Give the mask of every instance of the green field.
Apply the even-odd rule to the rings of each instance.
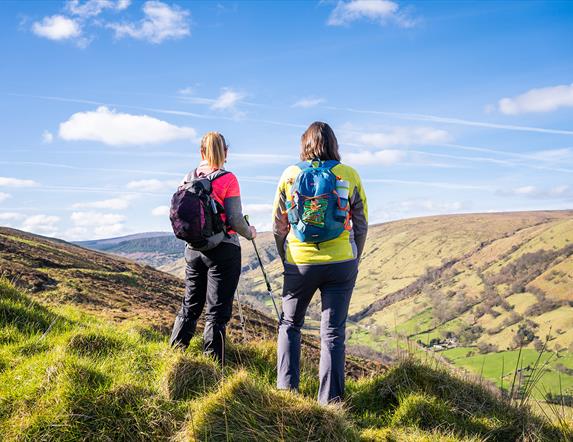
[[[523,349],[518,363],[519,350],[490,353],[481,355],[477,353],[475,348],[462,347],[443,351],[439,353],[457,366],[477,374],[481,374],[484,378],[506,389],[510,388],[516,368],[533,367],[540,354],[531,349]],[[544,373],[533,393],[535,398],[541,400],[545,397],[546,392],[558,393],[561,391],[565,394],[573,395],[573,376],[558,371],[556,367],[559,363],[566,367],[573,367],[573,355],[569,353],[561,354],[558,358],[552,353],[545,353],[540,359],[539,367],[543,367]],[[519,374],[517,380],[519,383]]]

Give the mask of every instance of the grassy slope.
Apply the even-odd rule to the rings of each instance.
[[[484,387],[453,375],[431,364],[407,360],[385,372],[348,382],[349,397],[344,407],[323,407],[316,404],[316,365],[304,357],[300,395],[274,390],[275,347],[271,341],[253,340],[247,344],[230,344],[224,371],[200,353],[200,342],[197,338],[186,353],[167,347],[166,338],[140,320],[125,321],[119,324],[87,314],[77,307],[63,305],[46,308],[4,280],[0,280],[0,432],[4,440],[86,440],[273,441],[342,441],[363,440],[460,441],[565,440],[566,434],[522,408],[518,409],[498,398]]]

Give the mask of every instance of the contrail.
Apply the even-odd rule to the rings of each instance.
[[[362,181],[366,183],[376,183],[397,184],[406,185],[425,186],[441,188],[452,189],[480,190],[493,191],[497,190],[493,186],[475,185],[469,185],[453,183],[444,182],[420,181],[410,180],[388,179],[363,179]]]
[[[381,115],[407,120],[442,123],[445,124],[460,125],[508,130],[556,134],[565,135],[573,135],[573,131],[567,130],[545,128],[525,126],[502,124],[468,120],[455,118],[413,113],[405,113],[354,109],[356,108],[349,108],[330,106],[321,106],[322,108],[332,110],[363,114]]]

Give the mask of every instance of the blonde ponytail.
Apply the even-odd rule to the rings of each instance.
[[[203,137],[201,141],[201,153],[203,157],[208,163],[209,166],[214,169],[219,169],[223,168],[226,158],[227,145],[223,136],[217,132],[208,132]]]

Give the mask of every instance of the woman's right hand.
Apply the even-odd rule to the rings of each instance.
[[[249,227],[251,234],[252,238],[250,239],[255,239],[257,235],[257,232],[255,227],[253,226],[249,226]]]

